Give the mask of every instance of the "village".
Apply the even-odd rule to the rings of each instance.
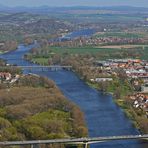
[[[95,36],[91,37],[83,36],[85,37],[80,37],[73,39],[66,37],[68,38],[63,38],[60,40],[52,42],[49,42],[50,47],[51,46],[72,47],[91,46],[108,45],[122,45],[127,44],[125,45],[129,44],[130,46],[130,44],[134,45],[135,43],[135,45],[140,44],[138,45],[142,44],[146,44],[148,43],[148,39],[147,38],[143,38],[137,37],[138,38],[126,37],[103,37]]]
[[[21,70],[20,68],[14,67],[12,65],[8,64],[7,63],[5,60],[0,59],[0,89],[7,88],[9,87],[17,81],[21,76],[22,71]]]
[[[132,85],[132,86],[134,90],[134,94],[126,96],[129,98],[132,103],[134,108],[136,109],[140,109],[146,113],[146,117],[148,118],[148,62],[143,60],[137,59],[109,59],[105,61],[96,61],[96,66],[101,68],[104,72],[104,73],[108,74],[109,77],[90,79],[91,82],[100,82],[113,81],[112,75],[117,75],[121,78],[125,77]],[[119,76],[119,72],[122,72],[122,75]]]
[[[13,75],[9,72],[0,72],[0,85],[1,83],[5,83],[9,84],[7,83],[12,84],[17,81],[20,77],[21,76],[17,74]]]

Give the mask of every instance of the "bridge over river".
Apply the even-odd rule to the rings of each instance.
[[[85,148],[88,148],[88,145],[92,143],[96,143],[112,141],[119,140],[133,140],[137,139],[142,140],[148,140],[148,134],[146,135],[134,135],[120,136],[116,136],[102,137],[98,137],[92,138],[94,137],[88,138],[83,138],[71,139],[73,138],[69,139],[61,139],[45,140],[41,140],[25,141],[16,141],[10,142],[8,141],[4,142],[0,142],[0,146],[18,146],[31,145],[32,148],[37,147],[39,147],[39,145],[44,144],[58,144],[75,145],[84,145]]]
[[[17,66],[11,66],[13,69],[13,67],[16,68],[21,68],[25,70],[34,71],[34,70],[37,71],[47,71],[52,70],[53,71],[54,70],[55,71],[63,69],[67,70],[71,70],[72,68],[72,66],[67,65],[63,66],[59,65],[54,65],[46,66],[34,65],[30,66],[32,65],[27,66],[29,65],[25,66],[26,65],[20,66],[21,65]],[[7,66],[0,66],[0,68],[7,68]]]

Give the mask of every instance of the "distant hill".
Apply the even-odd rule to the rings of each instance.
[[[63,12],[71,10],[110,10],[115,11],[126,12],[124,11],[129,12],[143,12],[147,11],[148,13],[148,8],[140,7],[124,6],[118,6],[102,7],[96,7],[82,6],[66,7],[51,7],[47,6],[33,7],[25,7],[21,6],[17,7],[9,7],[1,5],[0,6],[0,11],[3,12],[1,11],[10,12],[27,12],[38,13],[42,13],[57,12],[55,13],[59,12]]]

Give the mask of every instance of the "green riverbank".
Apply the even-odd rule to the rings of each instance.
[[[106,84],[105,85],[96,83],[91,83],[78,73],[77,70],[73,70],[73,72],[77,74],[79,78],[86,82],[86,84],[93,88],[98,90],[102,90],[104,92],[112,95],[113,96],[113,100],[116,104],[122,108],[126,115],[132,122],[135,127],[142,133],[148,133],[148,129],[146,125],[147,123],[148,125],[148,120],[144,115],[144,114],[141,110],[137,110],[133,108],[131,103],[130,102],[126,100],[126,96],[128,96],[130,94],[134,93],[134,92],[131,85],[130,85],[128,81],[125,80],[124,82],[117,77],[118,78],[113,78],[113,82]],[[42,64],[40,61],[39,63],[42,65]]]
[[[126,95],[124,96],[123,96],[119,99],[115,99],[114,95],[113,97],[113,101],[120,107],[121,107],[121,108],[126,115],[131,121],[134,126],[143,134],[147,134],[148,133],[148,129],[147,127],[148,123],[148,119],[145,116],[143,111],[137,109],[136,111],[132,106],[132,104],[126,100],[125,99]],[[98,84],[93,84],[89,82],[86,82],[89,86],[95,89],[99,90],[98,86],[96,85]],[[104,92],[112,95],[115,93],[113,92],[106,92],[108,91]]]

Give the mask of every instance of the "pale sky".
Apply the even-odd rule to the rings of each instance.
[[[0,0],[0,4],[2,5],[9,6],[31,6],[29,7],[36,6],[40,6],[44,5],[53,6],[101,6],[99,7],[104,6],[117,6],[121,5],[120,6],[124,5],[125,7],[125,5],[141,7],[148,7],[148,0]]]

